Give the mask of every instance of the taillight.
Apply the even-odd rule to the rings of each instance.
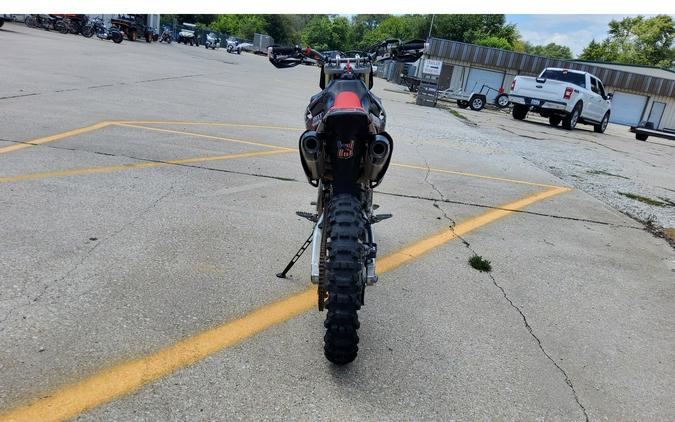
[[[570,99],[574,89],[571,87],[567,87],[564,94],[563,99]]]
[[[512,82],[510,90],[513,91],[515,88],[516,84],[516,80],[515,78]]]

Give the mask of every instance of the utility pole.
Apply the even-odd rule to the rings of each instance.
[[[434,18],[435,18],[435,14],[432,14],[431,24],[429,30],[428,39],[432,38],[431,37],[432,30],[433,26]]]

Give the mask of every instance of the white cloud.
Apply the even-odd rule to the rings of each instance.
[[[589,43],[594,39],[598,41],[605,39],[608,35],[608,23],[612,20],[620,20],[626,17],[639,16],[634,14],[620,15],[599,15],[583,14],[575,15],[549,14],[545,15],[509,15],[506,19],[516,23],[521,35],[524,40],[537,45],[553,42],[570,47],[574,56],[578,56]],[[648,17],[655,16],[650,14],[642,14],[642,16]]]
[[[583,50],[593,39],[598,40],[604,39],[607,35],[607,30],[596,32],[586,29],[562,33],[560,32],[546,32],[521,30],[521,35],[524,40],[536,45],[544,45],[552,42],[558,44],[570,47],[574,56],[578,56]]]

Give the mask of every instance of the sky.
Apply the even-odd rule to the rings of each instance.
[[[506,15],[507,22],[516,24],[523,39],[537,45],[553,42],[570,47],[575,57],[579,55],[592,39],[598,41],[607,37],[608,24],[612,19],[619,20],[627,16],[636,16],[634,15],[510,15]]]

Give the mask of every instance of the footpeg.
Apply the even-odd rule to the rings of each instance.
[[[300,211],[296,211],[296,215],[298,215],[298,216],[306,219],[314,223],[316,223],[318,220],[318,215],[307,212]]]
[[[373,215],[370,219],[370,223],[373,224],[383,221],[392,217],[394,216],[391,214],[376,214],[378,215]]]

